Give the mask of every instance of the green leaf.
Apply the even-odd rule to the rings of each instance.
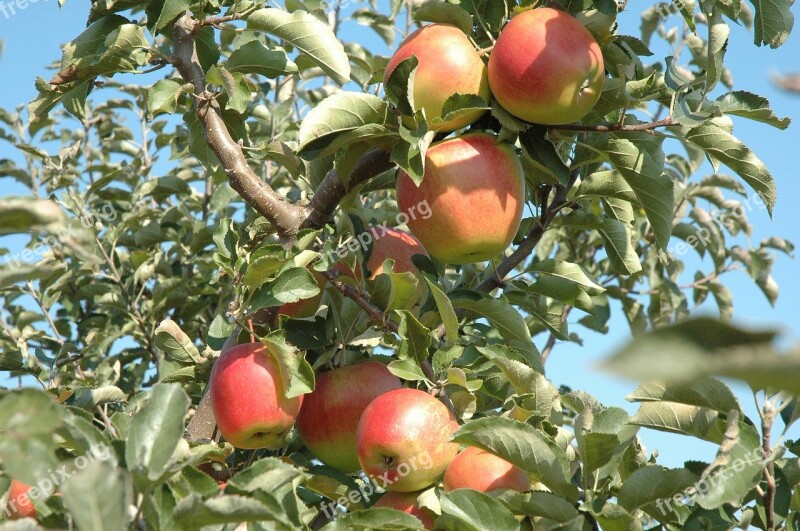
[[[754,36],[754,43],[760,46],[765,44],[773,48],[778,48],[786,41],[793,27],[794,17],[790,10],[793,0],[750,0],[755,9],[754,24],[755,29]]]
[[[272,282],[266,283],[256,291],[249,303],[250,307],[255,310],[266,307],[278,306],[282,304],[295,302],[313,297],[320,293],[320,289],[313,276],[306,267],[292,267],[284,271]]]
[[[394,360],[388,364],[387,369],[394,375],[406,381],[416,381],[427,380],[427,378],[418,364],[415,360],[405,359],[407,360]]]
[[[666,384],[653,382],[643,384],[626,397],[626,400],[634,402],[661,401],[673,402],[711,409],[727,415],[731,410],[742,411],[738,401],[728,386],[719,380],[708,377],[704,377],[685,384]]]
[[[284,523],[284,518],[280,512],[280,506],[273,509],[253,498],[235,495],[225,495],[204,500],[196,493],[192,493],[177,503],[173,513],[176,522],[184,529],[199,529],[203,527],[219,524],[264,521]]]
[[[295,47],[317,64],[320,68],[338,84],[343,85],[349,81],[351,72],[349,59],[342,44],[337,38],[330,26],[309,13],[299,10],[291,13],[275,8],[258,9],[247,17],[247,28],[263,31],[282,39]]]
[[[452,346],[458,341],[459,331],[458,319],[452,304],[450,300],[442,290],[427,278],[425,278],[427,284],[433,296],[437,306],[439,314],[443,322],[445,329],[447,341],[447,346]]]
[[[733,91],[720,96],[715,102],[718,108],[724,113],[744,117],[752,120],[770,125],[779,129],[784,130],[790,125],[791,121],[790,117],[779,118],[771,108],[768,100],[761,96],[745,91]]]
[[[85,409],[93,409],[100,405],[115,402],[122,402],[127,400],[127,395],[118,387],[109,385],[95,388],[89,388],[77,389],[71,400],[73,406]]]
[[[285,386],[284,393],[287,398],[293,398],[313,391],[315,384],[315,377],[313,369],[304,356],[297,348],[287,342],[281,330],[277,330],[260,339],[268,347],[270,354],[274,356],[279,366],[281,374],[281,380]]]
[[[454,435],[453,441],[463,444],[476,446],[499,456],[516,465],[531,474],[550,489],[572,501],[577,500],[578,492],[576,487],[568,481],[569,467],[566,454],[542,432],[526,424],[502,417],[492,417],[471,421],[462,426]]]
[[[164,351],[167,356],[180,363],[200,363],[200,353],[189,337],[182,331],[178,324],[170,319],[166,319],[160,323],[155,332],[154,340],[157,347]]]
[[[476,299],[473,294],[469,294],[465,292],[454,292],[451,296],[451,300],[455,308],[459,308],[470,311],[487,319],[495,326],[502,337],[508,341],[508,345],[534,356],[538,356],[538,352],[532,340],[529,329],[522,316],[507,302],[489,297]]]
[[[417,120],[417,129],[411,130],[402,125],[399,127],[401,141],[395,144],[390,157],[392,162],[398,165],[402,170],[406,172],[417,187],[421,183],[424,177],[426,157],[427,151],[435,137],[435,131],[429,130],[424,120]]]
[[[563,225],[584,229],[597,230],[604,241],[606,253],[613,268],[624,274],[631,275],[642,270],[641,264],[632,244],[632,228],[626,224],[610,218],[602,218],[586,212],[576,211],[562,218]]]
[[[234,50],[227,62],[226,67],[230,72],[237,72],[249,74],[258,74],[271,79],[283,75],[298,73],[297,65],[289,59],[284,50],[269,48],[259,41],[253,40]]]
[[[152,119],[155,116],[163,113],[172,114],[176,112],[180,96],[185,93],[191,93],[192,89],[173,80],[169,79],[164,79],[157,82],[153,85],[147,93],[147,107],[148,119]]]
[[[732,169],[756,191],[764,202],[771,217],[777,196],[776,186],[772,175],[760,159],[745,145],[725,129],[717,119],[715,119],[693,128],[687,132],[685,139],[701,148],[707,155],[713,164],[717,165],[721,163]]]
[[[385,123],[388,110],[385,100],[371,94],[348,92],[341,92],[325,99],[307,114],[300,127],[299,136],[299,155],[305,158],[313,158],[330,144],[337,136],[370,124],[376,124],[381,125]]]
[[[391,272],[379,274],[371,284],[371,298],[374,303],[385,310],[390,311],[398,309],[411,309],[418,300],[421,294],[417,277],[412,272],[398,273]]]
[[[442,3],[434,2],[423,5],[412,14],[412,19],[419,22],[428,22],[449,24],[457,27],[468,35],[472,32],[473,24],[472,16],[460,6],[448,3]]]
[[[128,468],[134,475],[137,485],[144,487],[157,482],[167,475],[174,462],[173,457],[183,436],[185,425],[184,420],[190,404],[189,398],[180,386],[175,384],[157,384],[153,387],[146,404],[133,416],[126,446],[126,461]]]
[[[721,422],[717,413],[711,409],[668,402],[644,402],[630,422],[635,425],[666,432],[692,436],[718,444],[722,439]]]
[[[396,531],[425,529],[420,520],[410,514],[397,510],[383,507],[379,507],[364,511],[355,511],[339,516],[322,528],[325,531]]]
[[[28,233],[39,231],[54,231],[64,226],[65,216],[57,204],[51,200],[28,197],[8,197],[0,198],[0,235]]]
[[[686,469],[669,469],[656,465],[641,467],[632,473],[624,482],[618,493],[618,503],[630,512],[659,500],[672,498],[674,494],[681,493],[688,487],[694,484],[697,480],[696,476]]]
[[[190,8],[190,4],[189,0],[157,0],[147,3],[146,13],[147,13],[148,28],[154,35],[158,33]]]
[[[413,360],[419,365],[428,358],[428,350],[432,342],[431,332],[409,311],[399,310],[397,313],[402,317],[398,329],[398,334],[403,340],[397,353],[398,360]]]
[[[539,491],[535,491],[528,493],[522,493],[510,492],[502,496],[501,499],[515,514],[521,514],[549,519],[561,523],[566,523],[579,517],[579,512],[572,504],[562,497],[549,492]]]
[[[460,94],[456,93],[449,97],[444,103],[442,108],[441,117],[428,117],[433,129],[437,129],[440,125],[457,119],[463,115],[476,113],[476,111],[487,111],[491,108],[487,102],[480,96],[472,94]]]
[[[552,177],[555,181],[564,185],[568,184],[570,173],[570,169],[564,162],[559,155],[554,145],[547,137],[548,129],[542,126],[532,126],[519,136],[520,143],[528,157],[528,161],[538,170]]]
[[[513,514],[499,501],[484,493],[469,489],[458,489],[441,495],[440,500],[442,512],[441,524],[437,522],[437,528],[462,531],[483,531],[487,530],[502,531],[518,529],[519,525]]]
[[[477,350],[499,368],[518,395],[534,394],[537,402],[543,406],[535,409],[545,418],[550,416],[551,409],[559,403],[559,393],[544,376],[544,368],[539,359],[537,364],[531,368],[525,358],[520,353],[502,345],[491,345],[484,347],[477,347]]]
[[[107,462],[94,461],[65,481],[61,488],[64,504],[72,517],[76,528],[82,531],[105,531],[111,529],[127,529],[131,519],[129,509],[133,503],[133,488],[130,476],[127,471],[114,467]]]

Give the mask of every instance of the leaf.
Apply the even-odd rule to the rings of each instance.
[[[82,531],[105,531],[111,529],[127,529],[131,519],[131,513],[127,510],[133,505],[133,489],[130,476],[127,471],[114,467],[107,462],[93,461],[85,468],[67,479],[61,487],[65,507],[72,516],[75,526]]]
[[[183,436],[185,425],[184,420],[190,404],[189,398],[180,386],[175,384],[156,384],[152,389],[147,402],[132,418],[125,453],[126,462],[129,470],[133,473],[137,485],[148,486],[160,480],[168,471],[173,464],[173,456]]]
[[[585,212],[577,211],[564,217],[562,221],[564,225],[584,229],[597,230],[605,242],[605,250],[614,269],[628,275],[634,274],[642,270],[642,266],[632,244],[632,228],[626,224],[610,218],[602,218]]]
[[[266,307],[278,306],[287,303],[292,303],[314,297],[320,293],[320,288],[313,276],[306,267],[292,267],[282,272],[274,281],[265,284],[256,290],[249,303],[251,308],[255,310]]]
[[[681,493],[688,487],[694,484],[697,480],[696,476],[686,469],[669,469],[656,465],[641,467],[632,473],[624,482],[618,493],[618,503],[630,512],[654,502],[664,499],[671,499],[676,493]]]
[[[520,467],[553,491],[573,501],[577,499],[578,489],[568,481],[568,465],[566,454],[542,432],[526,424],[502,417],[490,417],[471,421],[462,426],[453,436],[454,442],[478,447],[495,454]]]
[[[341,92],[325,99],[307,114],[300,127],[299,136],[299,155],[307,159],[313,158],[330,144],[339,135],[366,125],[373,124],[381,125],[385,123],[388,110],[387,103],[382,99],[370,94],[347,92]]]
[[[191,92],[191,88],[185,86],[171,79],[165,79],[157,81],[147,92],[147,107],[148,119],[152,119],[155,116],[163,113],[172,114],[176,112],[179,100],[182,94]]]
[[[605,289],[588,276],[582,268],[577,264],[561,260],[553,259],[547,259],[531,264],[527,269],[527,271],[555,277],[566,280],[579,286],[586,292],[592,295],[597,295],[605,292]]]
[[[342,44],[337,38],[330,26],[305,11],[298,10],[290,14],[280,9],[272,8],[258,9],[247,17],[247,28],[266,32],[282,39],[298,49],[312,60],[329,76],[339,85],[343,85],[349,81],[351,72],[349,59]]]
[[[721,413],[726,414],[732,410],[741,411],[738,400],[728,386],[719,380],[708,377],[704,377],[685,384],[665,384],[652,382],[641,385],[625,398],[632,402],[664,401],[672,402],[712,409]]]
[[[190,8],[190,4],[189,0],[157,0],[147,4],[146,12],[147,14],[148,28],[154,35],[158,33]]]
[[[768,100],[761,96],[745,91],[732,91],[721,96],[715,100],[717,107],[724,113],[744,117],[752,120],[770,125],[779,129],[784,130],[790,125],[791,121],[790,117],[779,118],[771,108]]]
[[[519,136],[520,143],[529,159],[536,169],[547,174],[563,185],[568,183],[570,172],[569,168],[560,157],[554,145],[547,137],[547,128],[540,126],[532,126]]]
[[[466,292],[454,292],[451,296],[451,300],[455,308],[460,308],[470,311],[487,319],[495,326],[502,337],[508,341],[508,345],[534,356],[539,355],[533,342],[529,330],[522,316],[508,303],[498,299],[486,298],[475,299],[473,295],[463,296]]]
[[[722,12],[720,8],[716,5],[710,12],[703,6],[701,6],[706,16],[708,29],[708,58],[706,67],[707,75],[707,82],[705,86],[703,94],[705,95],[712,91],[720,80],[724,72],[724,58],[728,45],[728,41],[730,33],[730,28],[723,19]]]
[[[411,360],[420,364],[428,358],[428,350],[432,342],[431,332],[410,312],[400,309],[397,313],[402,317],[398,329],[398,334],[403,340],[397,353],[398,360]]]
[[[235,495],[225,495],[204,500],[196,493],[192,493],[179,501],[173,512],[174,519],[183,529],[196,529],[217,524],[263,521],[284,523],[284,517],[279,513],[280,506],[273,509],[254,498]]]
[[[764,202],[770,215],[772,214],[777,195],[774,179],[765,165],[751,150],[721,126],[719,122],[715,119],[693,128],[687,132],[685,139],[702,149],[713,163],[723,163],[733,170],[755,190]]]
[[[559,393],[544,376],[544,368],[539,359],[535,367],[529,366],[528,362],[520,353],[502,345],[490,345],[485,347],[476,347],[479,352],[499,368],[518,395],[534,394],[537,402],[545,406],[536,408],[538,413],[546,418],[550,416],[550,411],[559,401]]]
[[[406,381],[414,381],[427,380],[427,378],[418,364],[415,360],[405,359],[407,360],[394,360],[388,364],[387,369],[394,375]]]
[[[755,9],[754,24],[755,29],[754,36],[754,43],[760,46],[765,44],[773,48],[778,48],[786,41],[793,27],[794,17],[790,10],[793,0],[750,0]]]
[[[30,233],[38,231],[54,231],[64,226],[65,216],[57,204],[51,200],[28,197],[8,197],[0,198],[0,235]]]
[[[442,3],[434,2],[423,5],[412,13],[412,19],[419,22],[428,22],[449,24],[457,27],[468,35],[472,32],[473,24],[473,20],[472,16],[460,6],[448,3]]]
[[[445,329],[447,341],[447,346],[452,346],[458,341],[459,331],[458,319],[452,304],[450,300],[444,292],[429,279],[425,278],[427,284],[433,296],[437,306],[439,314],[443,322]]]
[[[287,342],[281,330],[277,330],[260,339],[268,347],[269,353],[275,357],[280,369],[282,382],[285,387],[284,392],[286,398],[292,398],[312,392],[315,386],[315,377],[313,369],[304,356],[297,348]]]
[[[428,117],[431,123],[432,129],[437,130],[445,124],[459,118],[464,115],[470,115],[480,111],[487,111],[491,108],[485,100],[480,96],[472,94],[462,94],[456,93],[451,96],[444,102],[441,113],[441,117]]]
[[[722,439],[721,422],[716,412],[706,408],[666,402],[644,402],[630,422],[635,425],[666,432],[692,436],[718,444]]]
[[[549,492],[537,491],[526,493],[518,493],[514,492],[503,495],[500,499],[516,514],[522,514],[541,517],[561,523],[565,523],[579,517],[579,512],[572,504],[562,497]]]
[[[157,347],[164,351],[167,356],[180,363],[200,363],[200,353],[189,337],[182,331],[178,324],[170,319],[166,319],[160,323],[155,332],[154,341]]]
[[[288,58],[285,51],[278,49],[270,49],[259,41],[255,40],[249,42],[234,50],[231,54],[226,65],[227,71],[254,74],[258,74],[271,79],[283,75],[298,73],[297,65]]]
[[[483,531],[487,530],[502,531],[518,529],[518,523],[513,514],[499,501],[482,492],[469,489],[457,489],[450,492],[442,494],[440,498],[442,513],[442,524],[437,523],[437,528],[462,531]]]
[[[420,520],[413,516],[401,511],[384,507],[378,507],[365,511],[354,511],[335,518],[322,529],[326,531],[397,531],[425,529]]]
[[[100,405],[115,402],[122,402],[127,400],[127,395],[119,388],[115,386],[102,386],[97,388],[85,388],[76,390],[71,400],[71,404],[75,407],[86,409],[93,409]]]

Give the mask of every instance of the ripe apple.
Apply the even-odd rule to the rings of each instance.
[[[390,258],[394,260],[393,273],[415,272],[416,268],[412,261],[412,257],[417,254],[429,256],[422,244],[415,237],[408,233],[394,228],[380,227],[375,226],[370,229],[373,243],[371,253],[366,265],[370,273],[370,280],[374,279],[383,272],[383,262]]]
[[[384,507],[396,509],[412,515],[416,517],[422,522],[424,527],[429,530],[433,529],[436,516],[432,511],[426,508],[420,507],[417,499],[420,493],[418,492],[386,492],[372,507]]]
[[[236,448],[252,449],[274,447],[282,442],[284,437],[291,428],[302,404],[303,395],[286,399],[278,365],[267,346],[261,343],[250,343],[237,346],[223,353],[213,367],[210,379],[212,407],[220,433]]]
[[[388,370],[384,364],[376,361],[368,361],[339,368],[319,375],[313,392],[306,396],[296,422],[297,429],[306,445],[313,454],[326,464],[347,473],[352,473],[360,469],[356,447],[356,432],[361,415],[369,404],[379,395],[402,387],[401,381]]]
[[[6,514],[10,520],[26,518],[36,518],[37,512],[27,493],[31,488],[29,485],[12,479],[8,496],[6,508]]]
[[[476,447],[468,447],[457,456],[446,469],[443,480],[445,492],[461,488],[469,488],[483,492],[487,492],[498,489],[509,489],[524,492],[530,490],[531,480],[528,474],[520,468],[496,455]]]
[[[513,18],[503,29],[490,55],[488,68],[491,91],[498,102],[512,114],[528,122],[550,125],[567,124],[581,119],[595,106],[601,94],[605,77],[603,57],[599,46],[589,31],[569,13],[551,8],[538,8],[523,12]]]
[[[357,448],[359,461],[365,473],[376,480],[378,486],[390,491],[405,492],[418,491],[435,483],[458,452],[458,445],[448,441],[458,427],[456,420],[447,407],[431,395],[419,390],[403,388],[382,394],[370,403],[362,415],[357,430]]]
[[[447,99],[455,94],[464,94],[478,95],[488,102],[490,97],[486,66],[479,53],[464,32],[452,25],[436,23],[424,26],[407,37],[399,46],[386,67],[384,78],[384,85],[388,82],[390,76],[400,62],[414,56],[418,59],[418,65],[414,81],[413,94],[415,110],[424,109],[429,129],[438,131],[447,132],[462,128],[474,122],[483,115],[485,111],[477,111],[461,114],[453,119],[433,124],[433,119],[442,117],[442,108]]]
[[[397,181],[397,199],[400,210],[409,214],[408,227],[433,257],[444,263],[463,264],[488,260],[504,251],[512,241],[520,225],[525,199],[525,180],[522,166],[512,147],[485,133],[473,133],[442,141],[431,146],[427,152],[424,179],[418,188],[406,172],[400,172]],[[428,218],[412,217],[409,213],[423,202],[427,202],[432,213]]]
[[[301,319],[313,316],[319,308],[323,293],[322,289],[326,283],[325,277],[320,273],[314,270],[309,266],[308,268],[312,275],[320,290],[318,294],[308,299],[302,299],[292,303],[286,303],[279,307],[276,315],[286,315],[291,318]]]

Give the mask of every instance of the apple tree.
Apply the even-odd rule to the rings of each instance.
[[[770,270],[778,254],[792,254],[792,243],[775,236],[752,244],[747,214],[754,205],[772,212],[777,196],[775,180],[758,156],[735,136],[736,127],[789,127],[764,98],[734,85],[725,57],[732,25],[749,27],[756,46],[781,47],[792,29],[791,0],[679,0],[643,5],[611,0],[300,1],[94,0],[84,30],[67,44],[51,78],[35,80],[38,96],[24,109],[0,111],[0,139],[16,148],[17,157],[0,161],[0,180],[12,179],[30,193],[0,198],[0,235],[28,235],[24,248],[0,249],[0,367],[19,388],[0,391],[0,491],[9,529],[49,528],[90,530],[139,529],[567,529],[793,529],[800,525],[800,446],[784,437],[799,413],[800,351],[778,352],[771,333],[732,326],[733,296],[724,281],[733,270],[746,271],[771,303],[779,294]],[[607,362],[607,369],[643,381],[627,399],[639,403],[637,414],[547,380],[545,364],[562,342],[582,343],[582,330],[608,334],[612,312],[625,316],[634,340]],[[664,468],[644,446],[639,429],[682,434],[720,445],[713,461],[687,455],[683,468]],[[720,377],[747,382],[756,398],[758,417],[748,418],[739,398]],[[720,319],[693,317],[693,309],[711,298]]]

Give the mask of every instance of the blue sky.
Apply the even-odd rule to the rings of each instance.
[[[82,32],[89,5],[70,0],[60,10],[55,0],[38,0],[12,15],[0,8],[0,40],[5,41],[0,63],[2,86],[0,93],[0,107],[11,109],[35,97],[34,80],[36,76],[50,77],[53,73],[45,67],[60,57],[60,45]],[[797,214],[797,203],[800,199],[800,174],[797,161],[800,150],[799,123],[782,132],[765,125],[737,119],[735,134],[751,147],[772,171],[778,185],[778,201],[772,220],[763,209],[748,214],[754,227],[753,242],[775,235],[800,243],[800,225]],[[563,384],[592,393],[607,405],[622,406],[632,413],[637,409],[622,398],[635,388],[635,383],[618,379],[595,370],[596,364],[629,339],[628,328],[617,306],[610,326],[612,331],[606,336],[577,329],[585,341],[583,347],[567,344],[557,346],[548,363],[548,377],[558,385]],[[781,92],[770,84],[769,75],[775,72],[800,71],[800,31],[795,32],[781,49],[756,48],[752,43],[752,36],[742,28],[734,28],[727,58],[738,88],[768,96],[777,115],[790,117],[800,122],[800,96]],[[734,295],[736,322],[748,325],[778,327],[785,332],[786,342],[800,342],[800,328],[794,324],[800,312],[800,283],[796,279],[799,270],[797,261],[780,256],[772,273],[781,287],[781,295],[774,309],[744,272],[733,272],[723,279]],[[713,445],[680,437],[644,430],[641,434],[649,450],[659,450],[661,463],[679,467],[686,458],[712,460],[715,452]],[[347,24],[348,37],[388,53],[388,49],[368,29]],[[623,15],[620,20],[622,34],[639,35],[637,6],[650,3],[628,3],[633,12]],[[746,388],[736,385],[736,390],[748,413],[753,414],[752,398]],[[0,178],[0,196],[25,192],[8,180]],[[17,158],[8,145],[0,142],[0,158]],[[698,312],[714,314],[716,310],[712,303],[706,303]],[[145,82],[143,78],[134,79],[128,75],[126,82]],[[693,272],[693,262],[687,269],[687,280]],[[537,345],[541,347],[544,339],[537,337]],[[1,240],[0,244],[9,245],[9,240]],[[660,48],[656,56],[666,55]],[[653,354],[667,356],[668,352]]]

